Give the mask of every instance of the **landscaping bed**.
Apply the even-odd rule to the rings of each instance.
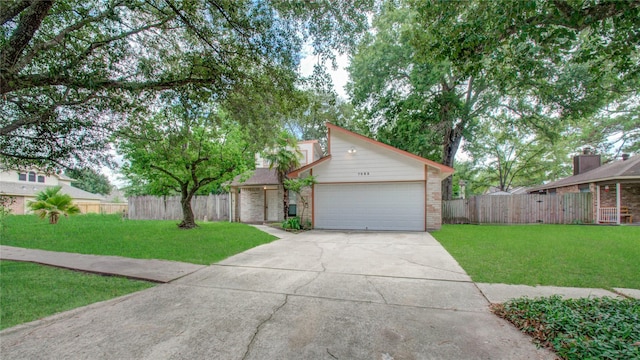
[[[492,311],[497,315],[509,321],[523,332],[533,337],[536,343],[554,351],[563,359],[640,359],[640,300],[603,298],[563,299],[559,296],[532,299],[526,298],[515,299],[502,304],[492,304]]]

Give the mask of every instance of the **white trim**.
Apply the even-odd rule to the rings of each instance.
[[[621,187],[619,182],[617,182],[616,185],[616,198],[617,218],[617,225],[620,225],[620,219],[621,207],[620,209],[621,203],[621,197],[620,193]]]
[[[599,224],[600,222],[600,186],[599,184],[595,184],[596,186],[596,223]]]

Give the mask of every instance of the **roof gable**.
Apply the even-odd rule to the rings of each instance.
[[[0,194],[4,194],[16,196],[36,197],[37,193],[49,187],[60,186],[61,188],[61,193],[70,195],[75,200],[104,200],[103,196],[98,194],[94,194],[75,187],[64,184],[60,184],[56,185],[27,182],[15,183],[17,182],[0,182]]]
[[[330,123],[326,123],[329,132],[328,137],[331,138],[331,131],[338,132],[366,142],[375,146],[394,152],[410,159],[418,161],[426,165],[437,169],[441,172],[448,175],[454,172],[453,168],[419,156],[372,139],[367,137],[350,131]],[[329,142],[329,153],[331,153],[330,144],[330,139]]]

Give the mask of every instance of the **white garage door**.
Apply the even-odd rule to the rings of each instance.
[[[366,184],[316,185],[314,197],[315,203],[315,228],[322,229],[384,230],[404,230],[425,231],[425,188],[424,183],[388,183],[386,184]]]

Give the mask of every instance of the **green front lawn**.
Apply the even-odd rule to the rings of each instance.
[[[54,251],[101,255],[113,255],[143,259],[159,259],[179,261],[207,265],[259,245],[271,242],[277,238],[244,224],[223,222],[202,222],[198,228],[190,230],[178,229],[176,221],[136,220],[122,220],[119,215],[94,215],[90,214],[61,218],[57,225],[52,225],[34,216],[9,216],[4,219],[4,229],[0,235],[0,244],[5,245]]]
[[[630,226],[543,225],[513,225],[509,226],[477,225],[444,225],[441,230],[432,234],[455,258],[475,282],[535,285],[546,285],[611,289],[615,287],[640,289],[639,263],[640,259],[640,227]]]
[[[120,296],[154,286],[152,283],[116,277],[112,277],[89,274],[35,264],[9,261],[0,261],[0,329],[35,320],[49,315]]]

